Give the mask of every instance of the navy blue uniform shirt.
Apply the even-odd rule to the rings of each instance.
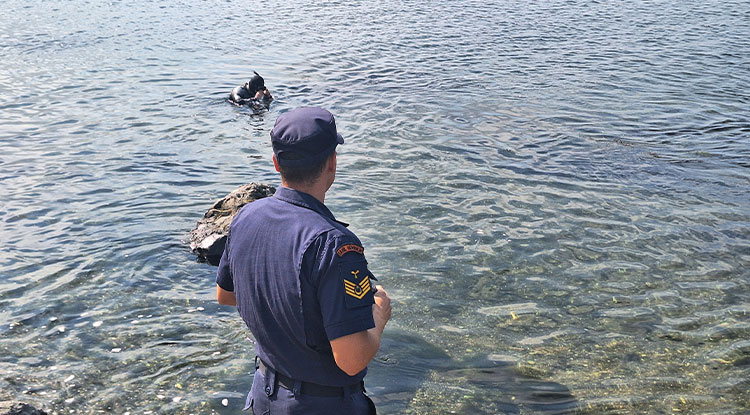
[[[375,327],[372,311],[374,278],[368,269],[361,242],[343,223],[337,221],[327,207],[311,195],[281,186],[273,196],[255,201],[242,208],[231,224],[228,239],[218,268],[216,282],[223,290],[235,292],[238,311],[256,339],[256,354],[268,365],[283,374],[297,380],[332,386],[344,386],[356,383],[364,378],[367,368],[354,376],[347,375],[335,364],[329,340]]]

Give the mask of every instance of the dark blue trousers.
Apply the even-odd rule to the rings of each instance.
[[[252,408],[253,415],[376,415],[375,406],[367,395],[363,391],[335,397],[324,397],[305,395],[298,391],[289,390],[278,385],[274,378],[274,372],[269,370],[266,377],[260,371],[256,370],[251,390],[247,398],[245,410]]]

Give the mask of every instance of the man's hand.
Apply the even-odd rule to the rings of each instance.
[[[381,285],[376,285],[377,290],[374,295],[375,304],[373,304],[373,316],[376,326],[381,334],[382,333],[391,316],[392,309],[390,304],[391,300],[387,293]]]

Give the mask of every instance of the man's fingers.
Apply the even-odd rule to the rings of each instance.
[[[384,297],[388,298],[388,295],[382,285],[376,285],[376,289],[375,296]]]
[[[375,295],[375,307],[379,308],[381,313],[383,313],[383,317],[387,322],[391,317],[391,306],[390,304],[391,300],[384,288],[380,285],[376,285],[377,291],[374,295]]]

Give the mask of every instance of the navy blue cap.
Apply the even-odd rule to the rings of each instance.
[[[291,167],[302,167],[314,164],[322,160],[333,152],[338,144],[344,144],[343,138],[337,131],[334,116],[329,111],[314,107],[303,107],[287,112],[278,117],[270,134],[274,153],[280,166]]]

